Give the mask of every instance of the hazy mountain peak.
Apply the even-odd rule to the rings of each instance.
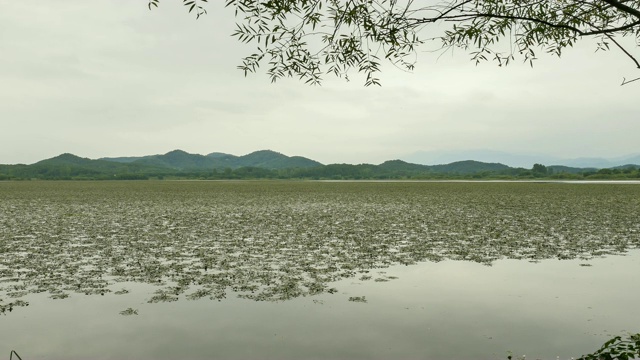
[[[193,155],[191,154],[190,154],[185,151],[178,149],[170,151],[163,155],[171,156],[180,155]]]
[[[206,155],[207,157],[216,158],[237,158],[237,156],[235,155],[219,152],[213,152]]]
[[[284,157],[289,157],[281,153],[271,150],[258,150],[242,156],[242,157],[259,156],[265,156]]]
[[[87,158],[83,158],[73,154],[69,153],[64,153],[59,155],[52,158],[46,159],[36,163],[37,164],[49,163],[66,164],[81,164],[93,161]]]
[[[388,160],[380,164],[381,165],[387,165],[400,164],[404,165],[407,164],[411,164],[407,162],[402,160],[396,159],[393,160]]]

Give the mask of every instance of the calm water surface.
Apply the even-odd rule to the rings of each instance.
[[[461,260],[393,267],[371,271],[372,278],[398,277],[385,282],[368,280],[348,279],[336,283],[337,293],[299,298],[283,302],[258,302],[230,297],[219,302],[206,299],[155,304],[146,304],[154,286],[129,283],[119,284],[113,289],[128,288],[130,293],[118,296],[92,296],[74,295],[64,300],[54,301],[41,294],[28,295],[31,307],[0,318],[1,348],[4,354],[15,348],[24,359],[210,359],[388,359],[392,358],[415,359],[505,359],[509,350],[528,358],[565,359],[595,350],[610,337],[629,331],[638,332],[640,322],[640,312],[636,310],[640,292],[635,284],[640,267],[640,251],[634,250],[626,256],[614,256],[588,261],[593,266],[580,266],[577,260],[546,260],[536,263],[514,260],[499,260],[492,267]],[[123,316],[118,312],[128,307],[137,308],[139,315]],[[364,297],[367,303],[349,301],[349,297]]]

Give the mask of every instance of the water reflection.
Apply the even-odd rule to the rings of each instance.
[[[394,281],[380,282],[346,279],[335,283],[337,294],[323,294],[281,302],[256,302],[231,296],[223,302],[206,300],[148,304],[148,296],[157,286],[134,283],[118,284],[131,290],[119,296],[73,296],[64,301],[52,301],[42,294],[32,294],[27,297],[33,307],[17,316],[4,316],[0,330],[3,345],[19,350],[23,358],[108,359],[125,358],[148,359],[203,359],[214,358],[237,359],[313,359],[317,358],[404,359],[504,359],[508,350],[534,358],[555,359],[557,355],[564,359],[594,350],[611,336],[629,331],[637,331],[640,315],[636,310],[640,291],[633,284],[640,266],[640,251],[632,251],[629,255],[592,260],[593,267],[579,267],[579,261],[544,260],[537,264],[511,260],[499,260],[491,267],[471,262],[449,261],[390,267],[374,275],[398,277]],[[129,306],[139,311],[139,315],[124,317],[117,312]],[[351,297],[366,297],[367,303],[347,301]]]

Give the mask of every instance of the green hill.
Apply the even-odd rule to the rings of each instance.
[[[87,158],[83,158],[69,153],[65,153],[49,159],[41,160],[33,165],[46,165],[50,166],[65,165],[70,165],[85,166],[93,163],[100,160],[92,160]]]
[[[214,158],[217,159],[234,160],[238,158],[239,157],[234,155],[218,152],[214,152],[206,155],[208,157]]]
[[[104,157],[97,160],[103,160],[113,162],[126,163],[130,163],[143,158],[144,157]]]
[[[94,160],[67,153],[29,165],[0,165],[0,180],[23,179],[70,179],[74,180],[91,179],[140,179],[157,178],[180,179],[332,179],[336,180],[431,179],[612,179],[620,180],[640,178],[640,168],[636,165],[629,165],[608,169],[577,168],[562,166],[545,166],[537,164],[533,169],[514,168],[498,163],[487,163],[470,160],[438,165],[418,165],[399,160],[389,160],[378,165],[366,164],[334,164],[324,165],[316,161],[300,156],[289,156],[270,150],[263,150],[240,156],[216,152],[205,155],[191,154],[181,150],[174,150],[165,154],[136,157],[105,158]],[[535,168],[540,166],[544,171]]]
[[[0,179],[4,178],[9,179],[13,178],[20,179],[138,179],[147,178],[149,173],[156,173],[164,170],[162,168],[152,167],[131,163],[121,163],[103,160],[93,160],[76,156],[76,155],[66,153],[52,158],[43,160],[31,165],[0,165]]]
[[[409,163],[401,160],[390,160],[383,163],[379,165],[380,168],[391,171],[412,171],[410,172],[419,171],[428,171],[431,167],[426,165],[422,165]]]
[[[133,162],[135,164],[150,166],[163,167],[176,170],[196,170],[213,169],[215,166],[215,160],[209,157],[197,154],[190,154],[181,150],[174,150],[162,155],[157,155],[147,156]]]
[[[505,171],[512,168],[506,165],[498,163],[487,163],[471,160],[464,161],[460,161],[442,165],[437,165],[431,166],[432,172],[444,174],[446,173],[465,174],[474,174],[482,172],[500,172]]]
[[[593,168],[581,168],[573,167],[558,165],[553,165],[546,167],[549,169],[554,173],[558,173],[577,174],[582,173],[586,171],[590,171],[595,172],[599,169]]]
[[[302,168],[309,168],[318,166],[322,166],[322,163],[299,156],[289,157],[283,154],[269,150],[260,150],[237,158],[236,167],[254,167],[270,169]]]
[[[302,168],[321,166],[319,162],[298,156],[290,157],[274,151],[268,150],[257,151],[246,155],[240,156],[216,152],[205,155],[191,154],[181,150],[174,150],[165,154],[148,156],[133,158],[104,158],[101,160],[124,163],[131,163],[149,166],[160,167],[183,171],[208,171],[216,169],[223,169],[228,168],[235,169],[247,167],[252,167],[272,170],[277,169]]]

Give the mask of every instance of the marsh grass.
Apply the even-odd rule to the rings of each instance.
[[[159,287],[148,299],[148,303],[199,299],[224,300],[228,294],[255,301],[282,301],[298,297],[337,292],[330,283],[347,277],[384,282],[394,278],[370,271],[398,264],[409,265],[419,262],[449,260],[478,262],[489,266],[498,259],[517,259],[534,262],[544,259],[581,259],[581,266],[588,266],[590,258],[623,254],[640,243],[640,186],[615,184],[467,183],[193,182],[143,182],[8,182],[0,184],[0,312],[5,314],[28,303],[20,299],[31,293],[49,292],[51,299],[63,299],[69,296],[123,294],[125,290],[111,290],[124,282],[150,283]]]

